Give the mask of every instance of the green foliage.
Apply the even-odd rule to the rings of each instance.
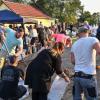
[[[91,13],[89,11],[85,11],[82,15],[83,19],[83,21],[87,20],[89,23],[91,18]]]
[[[25,3],[29,3],[28,0],[11,0],[14,2]]]
[[[96,25],[99,21],[100,17],[100,14],[98,13],[94,13],[92,14],[88,11],[86,11],[82,14],[81,15],[79,19],[79,22],[84,22],[86,20],[92,25]]]
[[[20,3],[24,1],[22,0],[12,0],[15,2],[19,2]]]
[[[76,12],[80,12],[82,9],[80,0],[66,0],[66,2],[64,3],[61,2],[61,0],[38,0],[35,4],[37,7],[50,16],[53,17],[57,18],[62,22],[72,23],[73,22],[74,23],[78,20],[76,18],[78,13]],[[34,4],[34,0],[32,0],[33,2],[33,6]]]
[[[91,24],[97,24],[100,20],[100,14],[98,13],[91,14],[89,11],[84,11],[84,6],[81,5],[81,1],[79,0],[64,0],[67,1],[63,3],[63,2],[60,1],[62,0],[12,0],[15,2],[27,3],[38,8],[48,15],[54,18],[58,18],[60,21],[61,22],[65,22],[69,24],[72,23],[77,23],[77,21],[80,22],[84,22],[86,20]]]

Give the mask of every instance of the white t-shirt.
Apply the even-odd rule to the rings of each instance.
[[[38,34],[36,29],[33,29],[33,37],[38,37]]]
[[[95,74],[96,74],[96,52],[93,48],[93,45],[98,42],[100,42],[94,37],[83,37],[85,38],[81,38],[78,40],[72,45],[71,52],[73,52],[75,57],[75,72],[77,72],[81,71],[87,74],[92,74],[90,75]]]
[[[31,37],[38,37],[38,34],[36,29],[32,29],[31,34],[30,33]]]
[[[72,35],[75,36],[76,36],[76,32],[72,31]]]

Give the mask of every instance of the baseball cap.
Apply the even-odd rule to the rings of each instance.
[[[88,28],[83,26],[84,27],[80,27],[78,30],[77,34],[85,32],[85,34],[88,30]]]
[[[19,28],[16,30],[18,33],[21,32],[25,31],[21,28]]]

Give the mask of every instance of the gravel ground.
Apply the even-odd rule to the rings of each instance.
[[[68,85],[70,86],[68,86],[62,99],[63,100],[73,100],[72,97],[72,91],[73,81],[71,79],[71,84]],[[98,90],[98,94],[99,92],[98,96],[99,94],[98,99],[99,100],[100,100],[100,69],[97,69],[97,78]],[[73,66],[70,62],[68,55],[70,51],[70,49],[67,49],[65,56],[67,61],[67,66],[68,64],[73,71]],[[99,65],[100,67],[100,56],[97,56],[97,65]],[[66,63],[65,61],[64,63]]]
[[[70,61],[70,54],[69,56],[70,52],[70,48],[66,48],[68,49],[65,49],[65,51],[63,55],[62,54],[62,58],[63,64],[62,62],[62,67],[65,67],[63,68],[67,67],[72,70],[73,70],[73,66]],[[72,100],[72,88],[73,82],[71,79],[71,82],[68,86],[62,99],[63,100]],[[33,55],[31,56],[27,58],[26,58],[25,62],[26,61],[25,63],[25,64],[22,64],[20,64],[20,67],[25,70],[25,66],[27,65],[24,65],[27,64],[32,60],[30,59],[32,59],[37,55]],[[99,96],[99,100],[100,98],[100,69],[98,69],[97,72],[98,86]],[[100,57],[97,57],[97,65],[100,65]],[[23,100],[31,100],[31,96],[30,96],[25,99]]]

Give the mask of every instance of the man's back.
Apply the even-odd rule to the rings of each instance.
[[[96,74],[95,65],[96,67],[96,61],[95,63],[96,59],[96,53],[94,49],[93,50],[93,45],[97,42],[99,41],[95,38],[93,37],[84,37],[82,38],[81,38],[75,42],[73,46],[72,47],[72,52],[74,53],[75,59],[75,70],[80,71],[82,71],[88,74]]]
[[[1,91],[0,92],[0,97],[5,98],[5,97],[8,98],[16,96],[16,91],[18,86],[19,76],[19,72],[15,67],[11,66],[6,66],[2,69],[1,76],[2,86],[3,86]]]
[[[97,39],[94,37],[89,37],[89,31],[90,33],[89,29],[88,29],[84,27],[80,27],[78,31],[77,35],[79,38],[73,45],[71,51],[71,61],[74,65],[75,63],[75,69],[74,67],[75,72],[74,76],[73,93],[73,99],[75,100],[79,99],[77,100],[82,100],[83,96],[82,95],[83,93],[86,98],[86,100],[97,100],[98,96],[97,89],[97,80],[95,76],[96,74],[96,54],[100,54],[100,45],[98,39]]]

